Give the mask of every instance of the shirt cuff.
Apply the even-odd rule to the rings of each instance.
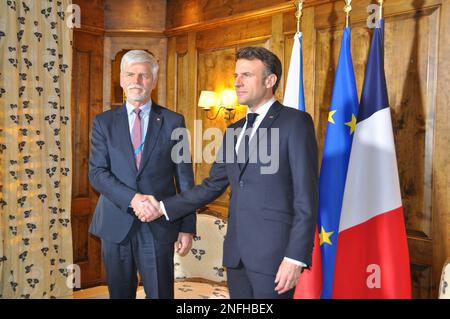
[[[300,266],[304,268],[308,266],[305,263],[298,261],[297,260],[286,257],[284,257],[284,261],[285,260],[298,266]]]
[[[167,221],[169,221],[169,217],[168,216],[164,205],[162,201],[160,201],[160,209],[161,211],[164,215]]]

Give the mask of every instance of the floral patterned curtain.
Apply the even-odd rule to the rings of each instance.
[[[72,30],[68,28],[66,10],[71,0],[1,0],[0,5],[0,298],[52,298],[71,295],[72,238],[70,218],[71,196],[71,167],[72,163],[70,110],[72,51]]]

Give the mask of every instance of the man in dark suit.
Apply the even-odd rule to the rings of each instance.
[[[247,117],[230,126],[225,135],[221,149],[207,179],[193,189],[162,201],[160,212],[150,211],[137,213],[142,219],[149,220],[165,214],[167,220],[175,220],[212,201],[222,194],[227,186],[231,186],[227,234],[225,239],[223,262],[226,267],[231,298],[292,298],[295,287],[303,267],[311,265],[314,232],[316,223],[318,192],[317,148],[312,119],[308,114],[282,105],[273,98],[281,77],[281,62],[274,54],[264,48],[248,47],[238,51],[236,56],[235,85],[239,103],[249,107]],[[265,150],[276,163],[270,170],[260,156]],[[153,196],[147,198],[156,209],[159,204]],[[240,128],[247,130],[236,134],[235,130]],[[252,138],[246,143],[246,137]]]
[[[135,50],[126,53],[121,62],[120,84],[126,93],[127,101],[121,108],[107,111],[95,117],[91,137],[91,153],[89,163],[89,178],[93,187],[101,194],[96,209],[90,228],[91,233],[101,238],[103,258],[106,270],[110,298],[135,298],[138,281],[137,274],[139,270],[147,298],[173,298],[174,291],[174,272],[173,265],[174,243],[176,251],[181,254],[187,253],[191,246],[196,221],[195,214],[190,215],[175,222],[169,222],[162,219],[151,222],[141,222],[134,214],[144,206],[145,194],[153,194],[162,200],[194,186],[192,163],[172,162],[171,153],[173,145],[180,141],[170,139],[174,129],[185,129],[184,117],[151,101],[151,93],[157,82],[158,65],[155,59],[145,51]]]

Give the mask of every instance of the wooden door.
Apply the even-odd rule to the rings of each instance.
[[[89,12],[103,10],[102,1],[90,10],[85,8],[93,3],[83,1],[77,1],[81,5],[82,18],[82,29],[74,29],[73,44],[73,69],[72,92],[72,114],[73,172],[72,197],[72,218],[73,252],[74,263],[80,266],[81,276],[81,287],[83,288],[97,285],[105,281],[102,268],[101,249],[100,240],[89,234],[88,230],[98,197],[96,193],[90,185],[88,178],[88,166],[90,142],[90,133],[94,116],[102,111],[103,103],[103,33],[101,29],[104,21],[93,20],[92,24],[100,23],[101,27],[85,27],[84,23],[89,22],[88,18]]]

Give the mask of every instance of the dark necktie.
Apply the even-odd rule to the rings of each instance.
[[[136,113],[136,117],[132,130],[132,141],[136,166],[139,169],[142,153],[142,145],[141,147],[142,140],[141,119],[140,115],[141,113],[141,109],[137,108],[136,108],[132,111]]]
[[[247,124],[246,129],[239,145],[237,155],[240,168],[242,168],[248,160],[249,156],[249,144],[250,138],[252,131],[253,126],[256,119],[259,114],[255,113],[248,113],[247,116]]]

